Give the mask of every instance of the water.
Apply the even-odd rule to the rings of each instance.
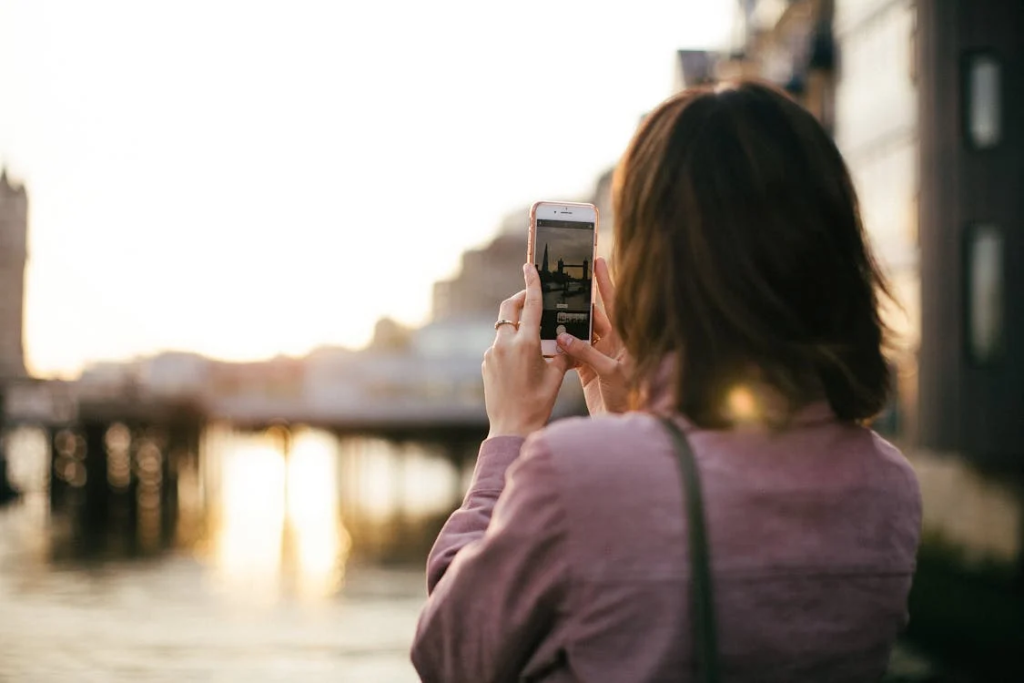
[[[454,467],[438,450],[417,442],[400,446],[367,439],[341,441],[319,431],[243,433],[218,425],[201,435],[202,459],[183,458],[176,465],[176,505],[161,504],[164,445],[159,437],[113,428],[106,434],[108,506],[99,524],[80,494],[91,489],[76,435],[56,439],[55,462],[67,498],[52,511],[48,485],[51,457],[44,433],[25,429],[7,436],[10,477],[27,495],[16,505],[0,509],[0,682],[133,681],[363,681],[387,683],[418,680],[406,656],[424,596],[422,562],[438,528],[467,484],[468,467]],[[1024,500],[1015,481],[985,475],[962,459],[912,453],[924,497],[925,544],[910,601],[910,637],[893,656],[894,680],[943,680],[938,659],[955,659],[960,672],[954,680],[985,680],[1019,658],[1020,597],[1002,577],[1012,577],[1024,551]],[[983,574],[967,579],[969,567],[980,567]]]
[[[147,457],[160,457],[144,440],[131,447],[139,481],[135,497],[137,522],[123,524],[132,501],[112,500],[102,529],[83,529],[73,502],[66,511],[52,513],[46,486],[50,457],[42,433],[22,430],[9,438],[11,478],[28,493],[21,502],[0,510],[0,681],[41,683],[75,681],[416,681],[407,653],[424,593],[422,557],[466,475],[421,445],[392,446],[375,440],[339,441],[322,432],[244,434],[216,426],[203,434],[202,460],[178,467],[175,525],[164,524],[169,511],[152,502],[145,478]],[[110,486],[115,490],[128,441],[127,434],[114,430],[107,435]],[[65,465],[70,482],[84,486],[74,466]]]

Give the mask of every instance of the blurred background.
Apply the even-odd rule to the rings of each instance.
[[[529,203],[540,198],[593,201],[601,208],[601,250],[607,255],[615,229],[609,194],[612,169],[644,113],[684,86],[743,76],[775,81],[811,110],[834,136],[854,174],[866,226],[900,301],[886,313],[898,334],[890,356],[899,378],[895,400],[874,427],[904,448],[922,480],[925,526],[907,633],[892,660],[892,681],[1024,681],[1024,201],[1018,185],[1024,174],[1024,4],[1016,0],[644,0],[609,6],[577,0],[514,3],[179,2],[0,0],[0,679],[12,681],[414,681],[406,653],[424,595],[423,560],[444,518],[461,500],[485,426],[479,366],[500,300],[520,288]],[[585,411],[575,377],[568,377],[555,417]]]

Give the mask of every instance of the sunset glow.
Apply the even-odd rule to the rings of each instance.
[[[180,2],[161,5],[124,0],[72,1],[0,0],[0,162],[30,189],[30,223],[26,345],[30,370],[41,375],[72,375],[88,360],[127,357],[169,349],[191,350],[226,359],[256,359],[280,353],[301,354],[321,344],[362,345],[383,314],[415,325],[428,316],[433,282],[454,272],[463,249],[488,240],[505,214],[541,197],[572,198],[585,194],[622,151],[641,115],[670,93],[675,49],[722,44],[734,3],[650,0],[630,4],[629,12],[595,12],[592,3],[527,1],[500,7],[485,3]]]

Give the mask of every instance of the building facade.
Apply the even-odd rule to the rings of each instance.
[[[451,279],[436,282],[434,286],[432,308],[432,320],[439,321],[460,318],[494,318],[502,300],[521,289],[523,285],[521,268],[526,259],[527,243],[528,209],[508,215],[498,234],[489,244],[481,248],[468,250],[462,255],[460,271]]]
[[[977,462],[1024,471],[1024,269],[1024,195],[1020,188],[1024,164],[1024,3],[1001,0],[919,0],[917,6],[917,41],[920,125],[919,188],[921,261],[920,435],[922,444],[934,450],[960,452]]]
[[[25,274],[27,262],[27,230],[28,200],[25,186],[12,182],[5,169],[0,171],[0,379],[26,376],[23,341]]]
[[[916,10],[914,0],[839,0],[835,12],[835,34],[841,55],[840,73],[835,88],[835,139],[846,160],[858,192],[862,217],[880,263],[888,275],[897,306],[888,306],[886,320],[895,333],[891,354],[897,369],[897,418],[894,432],[907,443],[915,442],[918,435],[918,355],[921,338],[921,290],[918,230],[918,106],[915,43]]]

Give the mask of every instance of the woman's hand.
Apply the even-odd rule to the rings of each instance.
[[[583,387],[586,402],[591,415],[625,412],[628,408],[629,380],[632,365],[623,345],[614,328],[614,289],[605,258],[596,258],[594,266],[594,272],[604,310],[594,306],[594,329],[596,341],[591,345],[582,342],[571,335],[563,334],[558,337],[558,346],[562,353],[573,358]]]
[[[501,303],[498,319],[514,322],[497,327],[495,342],[485,353],[482,369],[486,410],[490,424],[489,436],[526,436],[540,429],[547,423],[564,376],[572,361],[562,354],[548,360],[542,356],[540,338],[542,295],[539,277],[534,266],[526,263],[524,270],[526,289]]]

